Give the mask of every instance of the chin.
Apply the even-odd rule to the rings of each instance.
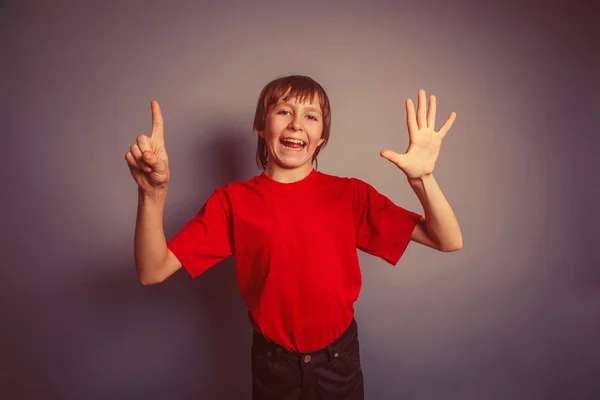
[[[278,165],[283,168],[288,169],[295,169],[308,166],[306,165],[312,165],[311,161],[311,157],[307,157],[304,153],[301,157],[290,157],[279,155],[275,158]]]
[[[292,150],[288,149],[281,145],[280,145],[275,153],[279,163],[283,164],[287,166],[292,166],[297,167],[303,165],[311,159],[312,155],[307,151],[308,147],[303,148],[298,150]]]
[[[297,169],[305,166],[311,164],[309,160],[295,161],[287,160],[283,160],[279,157],[277,164],[286,169]]]

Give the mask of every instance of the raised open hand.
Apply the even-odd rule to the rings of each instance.
[[[131,146],[125,157],[132,175],[139,187],[145,194],[149,194],[158,189],[166,188],[170,175],[168,164],[168,159],[164,142],[164,125],[161,110],[157,101],[151,101],[152,121],[152,133],[150,137],[142,134],[137,137],[136,143]]]
[[[419,90],[418,95],[418,107],[416,117],[414,106],[411,99],[407,99],[406,104],[406,114],[409,137],[409,145],[404,155],[390,150],[384,150],[380,153],[382,157],[393,163],[405,173],[408,178],[418,178],[432,173],[439,154],[442,140],[452,125],[456,117],[456,113],[452,112],[447,120],[436,133],[435,128],[436,102],[435,96],[431,95],[429,99],[429,110],[427,111],[426,95],[424,90]]]

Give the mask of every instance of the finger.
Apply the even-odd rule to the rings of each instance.
[[[382,157],[395,164],[398,165],[402,158],[402,155],[399,154],[391,150],[384,150],[380,152],[381,157]]]
[[[447,133],[453,124],[456,118],[456,113],[452,112],[447,120],[443,125],[438,132],[439,135],[443,138]]]
[[[406,111],[407,125],[410,133],[418,131],[418,127],[416,119],[414,105],[411,99],[407,99],[406,104]]]
[[[141,134],[143,135],[139,135],[136,139],[137,144],[138,146],[141,151],[142,155],[144,152],[151,151],[152,149],[150,142],[150,138],[149,138],[145,135]]]
[[[426,96],[425,91],[421,89],[418,93],[418,102],[417,117],[417,121],[419,129],[422,129],[427,127],[426,122],[427,124],[426,117]]]
[[[143,160],[151,169],[152,170],[157,173],[161,173],[165,171],[166,169],[166,162],[158,157],[154,154],[150,152],[146,152],[144,153],[143,154]]]
[[[159,103],[156,101],[151,101],[152,121],[152,133],[151,137],[164,143],[164,124],[162,114]]]
[[[148,167],[146,167],[136,160],[134,156],[130,150],[126,155],[126,158],[127,162],[130,167],[143,173],[144,172],[148,172],[144,169]]]
[[[128,153],[127,151],[125,158],[127,162],[130,167],[138,170],[143,171],[143,169],[141,168],[131,152],[130,150]]]
[[[137,144],[133,144],[130,148],[130,151],[136,160],[136,161],[141,162],[142,158],[142,153],[138,145]]]
[[[146,172],[151,172],[151,168],[149,167],[147,163],[144,162],[141,150],[137,144],[135,144],[131,146],[130,151],[138,164],[140,168]]]
[[[148,154],[148,158],[144,158],[152,168],[152,170],[158,174],[161,174],[167,170],[167,165],[166,161],[159,158],[154,154],[146,153]]]
[[[436,105],[436,98],[433,94],[432,96],[431,94],[429,102],[429,107],[427,119],[427,126],[433,130],[435,130]]]

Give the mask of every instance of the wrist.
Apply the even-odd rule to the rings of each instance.
[[[157,188],[147,191],[141,190],[143,189],[138,188],[138,198],[140,202],[149,203],[164,203],[167,196],[168,188],[166,185],[163,187]]]
[[[413,187],[418,187],[422,186],[428,181],[433,179],[433,175],[431,172],[430,174],[426,174],[420,177],[415,178],[407,177],[408,183]]]

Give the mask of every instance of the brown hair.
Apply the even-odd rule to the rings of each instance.
[[[253,125],[255,132],[264,131],[266,118],[270,107],[277,103],[281,99],[286,100],[292,98],[297,98],[301,103],[306,100],[313,101],[315,94],[319,96],[323,127],[321,139],[324,139],[323,143],[317,147],[313,155],[313,162],[315,162],[320,151],[327,143],[330,135],[331,115],[330,105],[328,97],[322,86],[311,78],[306,76],[296,75],[292,75],[276,79],[268,83],[261,92],[258,101]],[[258,141],[256,153],[256,161],[259,168],[265,170],[267,165],[268,157],[267,147],[264,139],[258,135]]]

